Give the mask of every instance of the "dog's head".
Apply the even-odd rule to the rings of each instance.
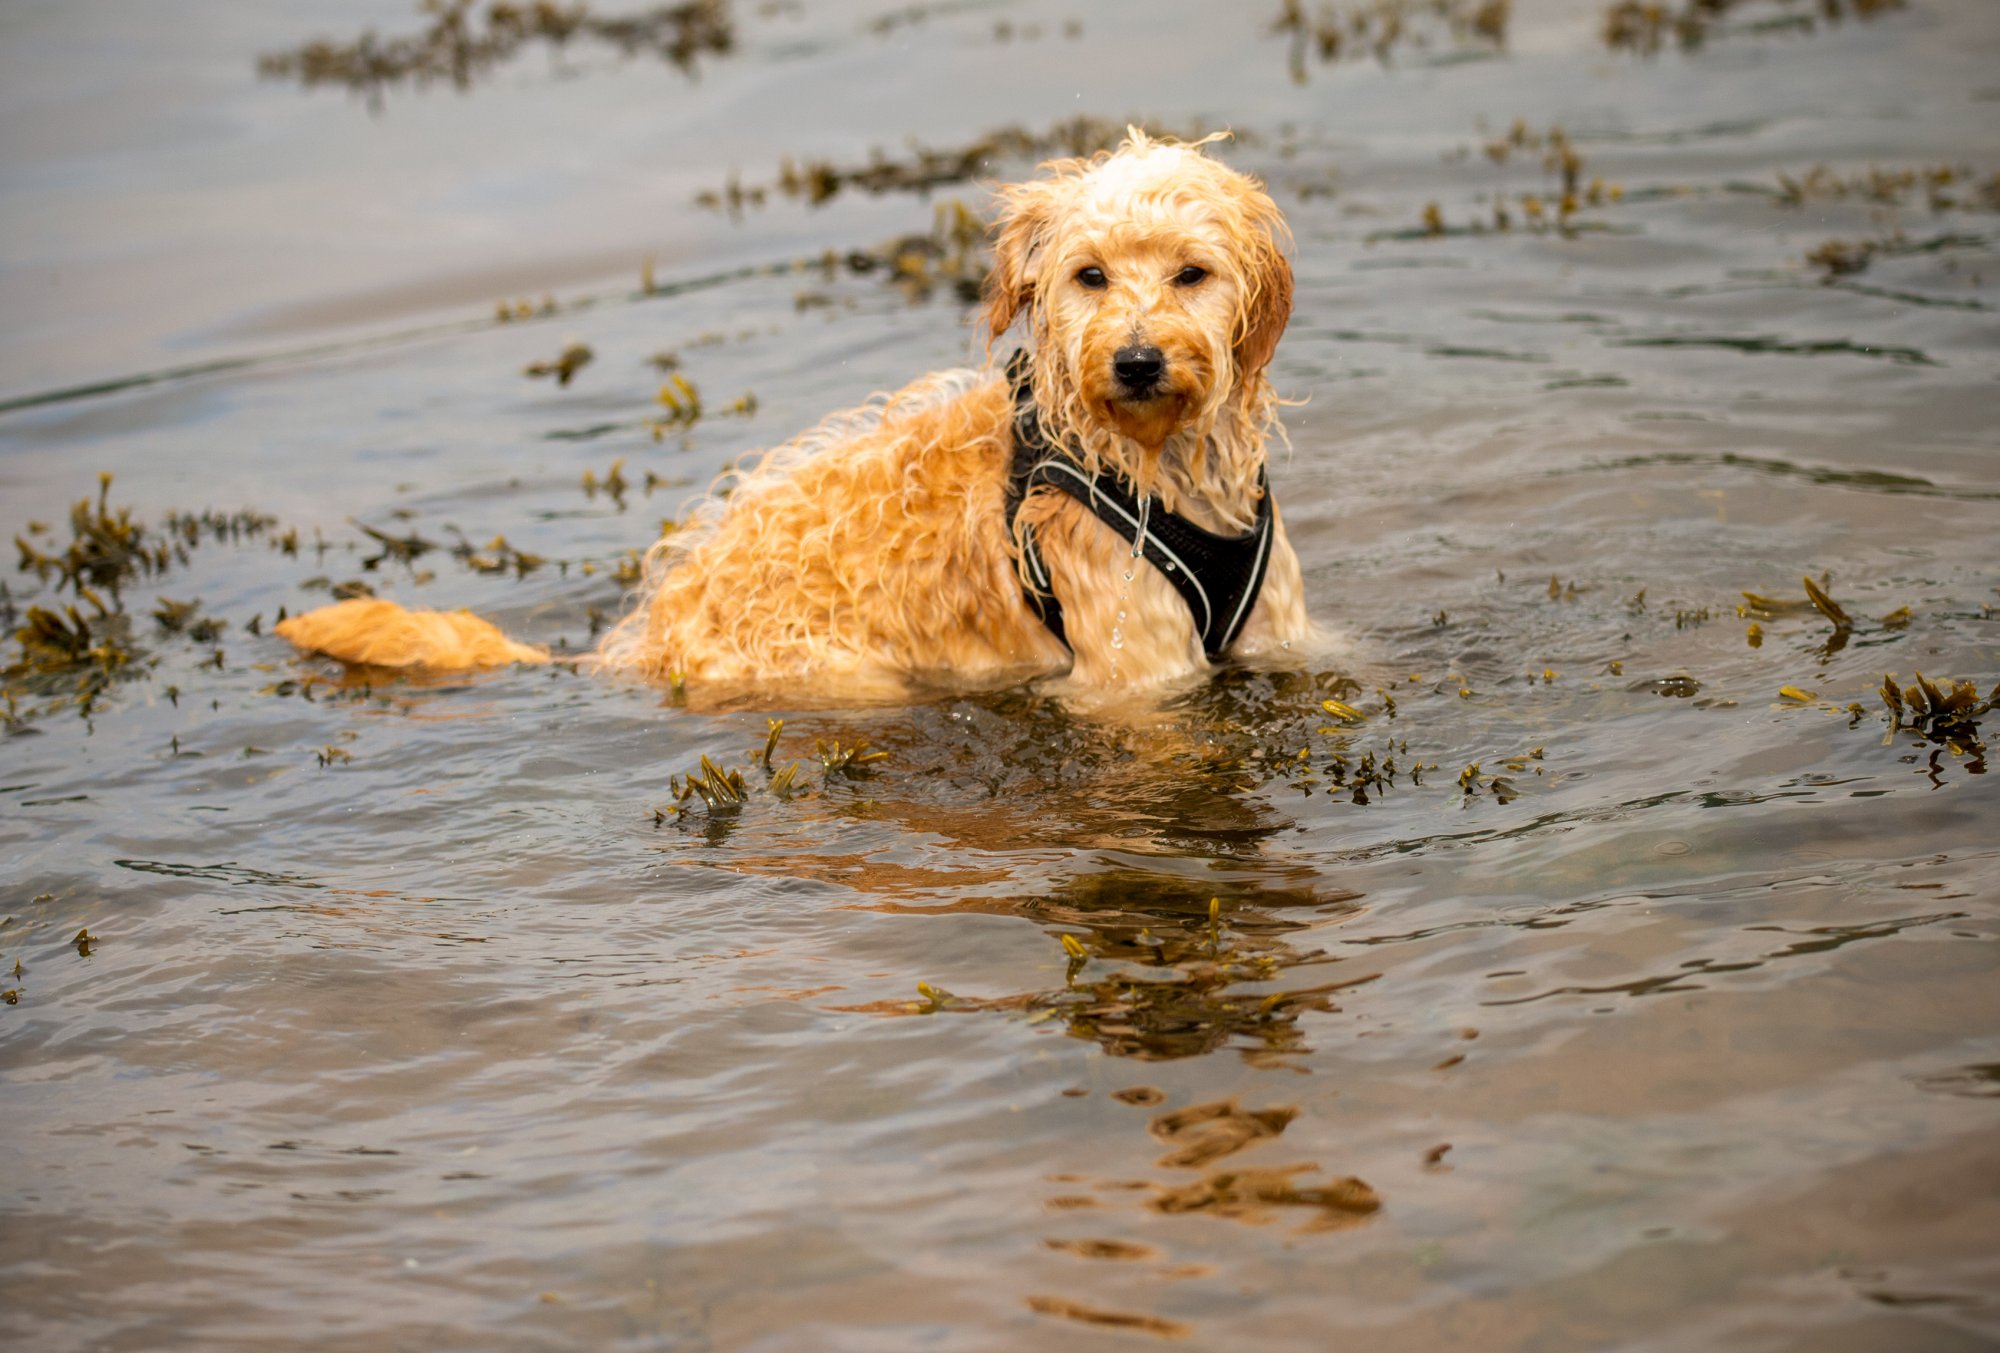
[[[1277,207],[1256,181],[1207,157],[1199,146],[1157,139],[1132,128],[1117,152],[1047,163],[1035,180],[1000,190],[1003,212],[996,229],[995,263],[987,285],[986,318],[996,340],[1025,311],[1038,349],[1038,382],[1051,381],[1043,407],[1063,407],[1156,453],[1174,432],[1191,424],[1204,427],[1233,392],[1247,395],[1260,381],[1292,310],[1293,275],[1280,247],[1289,234]]]

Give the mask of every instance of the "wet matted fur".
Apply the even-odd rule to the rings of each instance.
[[[1073,690],[1147,689],[1200,672],[1209,666],[1188,605],[1170,581],[1076,498],[1046,485],[1030,492],[1010,525],[1005,498],[1014,451],[1014,391],[991,361],[986,369],[939,372],[822,424],[743,468],[650,551],[636,603],[587,660],[595,668],[678,685],[703,702],[764,690],[835,699],[893,698],[921,685],[986,685],[1060,675]],[[1114,474],[1197,526],[1224,535],[1247,531],[1259,515],[1268,447],[1283,435],[1266,369],[1292,308],[1283,217],[1257,182],[1207,156],[1202,147],[1130,132],[1116,152],[1046,163],[1032,180],[1003,188],[984,314],[992,344],[1022,320],[1032,354],[1032,399],[1047,444],[1066,447],[1089,472]],[[277,631],[301,647],[351,662],[448,670],[549,659],[471,615],[405,611],[391,602],[350,600],[284,621]],[[1279,519],[1264,581],[1231,654],[1255,654],[1301,646],[1312,637],[1297,560]],[[1067,647],[1045,627],[1023,597],[1020,533],[1031,528],[1066,620]],[[1156,375],[1135,385],[1129,357],[1139,351],[1159,359]]]

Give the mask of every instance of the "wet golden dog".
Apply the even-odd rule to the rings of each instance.
[[[1266,499],[1264,467],[1278,402],[1264,372],[1292,309],[1282,216],[1259,184],[1188,145],[1131,132],[1116,153],[1046,163],[1033,180],[1004,189],[984,316],[995,341],[1024,317],[1031,351],[1016,381],[996,369],[936,373],[861,409],[839,414],[766,456],[649,552],[640,601],[591,656],[593,666],[685,687],[703,702],[767,690],[836,699],[894,698],[922,685],[989,685],[1064,674],[1068,687],[1093,692],[1154,687],[1205,670],[1209,661],[1191,601],[1078,493],[1042,483],[1021,491],[1016,427],[1031,427],[1080,467],[1221,538],[1267,528],[1269,553],[1226,650],[1239,656],[1290,648],[1311,636],[1296,557]],[[285,621],[277,631],[301,647],[358,663],[451,670],[549,658],[466,613],[416,612],[373,600],[345,602]],[[1062,639],[1036,608],[1045,593],[1061,604]],[[1023,559],[1030,537],[1041,568]]]

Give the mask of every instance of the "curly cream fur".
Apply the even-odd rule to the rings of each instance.
[[[591,658],[597,668],[679,685],[704,703],[760,694],[839,700],[900,697],[921,683],[988,684],[1064,674],[1075,689],[1145,688],[1206,669],[1188,607],[1168,581],[1077,501],[1047,488],[1030,495],[1009,534],[1004,497],[1012,453],[1013,392],[992,368],[932,374],[894,394],[842,413],[725,478],[684,527],[651,548],[637,602]],[[1239,533],[1256,520],[1268,444],[1283,435],[1265,368],[1290,313],[1292,286],[1282,216],[1258,184],[1187,145],[1132,131],[1116,153],[1047,163],[1035,180],[1003,189],[985,317],[996,341],[1024,314],[1034,356],[1033,394],[1047,439],[1074,447],[1089,468],[1115,472],[1200,526]],[[299,645],[351,661],[461,668],[536,657],[492,630],[457,652],[428,625],[423,644],[399,653],[390,635],[411,627],[332,606],[279,628]],[[1311,636],[1297,563],[1280,521],[1267,579],[1236,650],[1248,653],[1286,647]],[[1068,619],[1069,650],[1056,641],[1022,599],[1020,533],[1032,526]],[[1158,387],[1136,396],[1114,376],[1113,353],[1135,342],[1159,348],[1166,366]]]

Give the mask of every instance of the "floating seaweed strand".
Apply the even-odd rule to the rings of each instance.
[[[627,15],[599,17],[581,3],[567,6],[543,0],[530,4],[496,2],[487,7],[482,28],[471,20],[475,0],[426,0],[419,9],[432,15],[430,26],[419,33],[383,39],[370,30],[346,44],[320,39],[291,50],[260,55],[256,69],[264,78],[295,79],[306,88],[338,84],[365,98],[371,111],[381,111],[384,90],[403,83],[419,88],[446,81],[461,92],[534,42],[560,53],[588,40],[629,57],[651,52],[692,78],[702,55],[728,55],[735,47],[735,29],[725,0],[688,0]]]

